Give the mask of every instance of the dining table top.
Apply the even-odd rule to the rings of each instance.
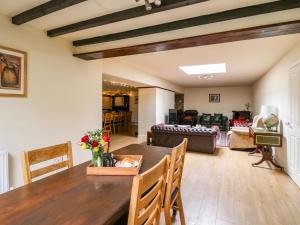
[[[86,175],[86,168],[89,162],[86,162],[60,172],[16,189],[0,195],[0,224],[3,225],[63,225],[109,225],[114,224],[122,217],[128,214],[129,208],[133,176],[90,176]],[[171,153],[171,148],[149,146],[141,144],[133,144],[112,152],[121,155],[127,154],[134,155],[143,155],[143,161],[140,172],[141,173],[152,167],[162,159],[166,155]]]

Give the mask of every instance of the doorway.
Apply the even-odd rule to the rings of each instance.
[[[125,80],[120,81],[106,75],[102,82],[103,85],[102,90],[102,106],[103,130],[109,131],[111,139],[110,147],[110,151],[112,151],[131,144],[138,142],[137,135],[138,137],[138,89],[134,86]]]

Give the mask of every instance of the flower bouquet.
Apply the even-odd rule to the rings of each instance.
[[[81,138],[81,142],[79,143],[82,149],[86,150],[90,150],[92,153],[92,165],[95,167],[99,167],[103,166],[103,153],[104,153],[108,151],[108,144],[110,140],[109,136],[103,134],[102,129],[98,129],[96,130],[87,132],[86,135]]]

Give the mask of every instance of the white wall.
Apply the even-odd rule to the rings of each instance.
[[[139,89],[139,94],[138,92],[139,99],[138,110],[139,114],[138,119],[138,134],[139,140],[144,141],[146,140],[146,135],[148,130],[149,131],[152,125],[153,126],[156,122],[156,88],[141,88],[143,89]]]
[[[283,148],[281,148],[276,151],[276,155],[277,159],[282,165],[286,166],[287,156],[286,146],[287,130],[285,123],[289,121],[289,115],[288,84],[288,72],[290,67],[300,60],[300,43],[292,48],[272,69],[253,85],[253,89],[254,111],[259,114],[261,105],[270,105],[278,107],[279,115],[280,118],[283,122],[283,129],[284,141]]]
[[[0,97],[0,146],[8,147],[10,158],[10,186],[16,187],[23,184],[20,153],[22,151],[60,143],[70,140],[73,144],[73,152],[75,165],[90,158],[89,153],[81,150],[76,145],[83,133],[90,129],[99,128],[101,125],[101,103],[99,103],[99,96],[101,92],[101,85],[102,79],[100,63],[96,61],[90,62],[83,61],[72,57],[71,45],[60,39],[51,39],[47,37],[45,33],[37,30],[27,25],[17,26],[12,25],[9,19],[0,15],[0,25],[1,29],[0,42],[1,45],[25,51],[28,53],[28,98],[14,98]]]
[[[162,123],[166,123],[165,122],[166,115],[167,117],[169,113],[169,109],[174,109],[175,107],[175,93],[171,91],[160,89],[157,88],[156,91],[156,124]]]
[[[132,122],[138,122],[138,102],[136,105],[136,97],[138,97],[138,91],[131,91],[129,95],[129,101],[130,111],[132,112],[132,116],[131,118]]]
[[[139,141],[146,141],[146,135],[147,133],[153,125],[161,123],[165,123],[165,116],[168,115],[169,109],[174,108],[175,102],[175,96],[174,92],[157,88],[139,88],[139,101],[138,110],[139,114],[138,121],[138,125]]]
[[[184,109],[187,110],[193,109],[194,110],[198,110],[200,116],[203,113],[222,113],[230,118],[232,117],[232,110],[245,110],[245,104],[249,102],[252,106],[252,87],[248,86],[242,86],[240,87],[220,87],[198,88],[186,88],[184,91]],[[209,103],[209,94],[220,94],[221,98],[220,103]]]

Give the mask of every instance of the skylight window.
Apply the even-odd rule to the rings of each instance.
[[[225,73],[227,72],[226,68],[226,64],[225,63],[221,63],[219,64],[208,64],[202,65],[184,66],[180,66],[179,68],[187,74],[190,75],[194,75],[211,74]]]

